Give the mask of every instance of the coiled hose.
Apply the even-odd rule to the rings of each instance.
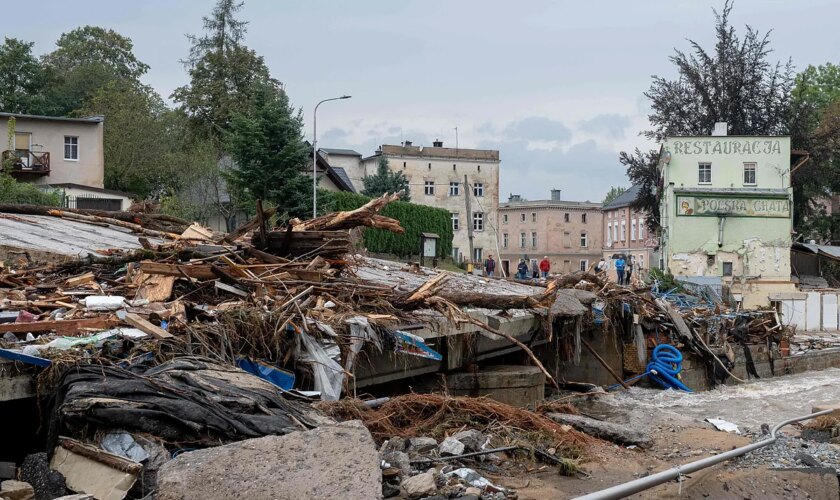
[[[683,355],[676,347],[667,344],[663,344],[654,348],[651,361],[646,367],[646,371],[649,376],[661,386],[666,389],[670,388],[677,389],[687,392],[693,392],[678,379],[677,375],[681,372],[682,368]]]

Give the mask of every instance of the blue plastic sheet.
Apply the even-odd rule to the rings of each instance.
[[[442,361],[442,355],[426,345],[424,341],[421,337],[401,331],[394,331],[394,337],[396,344],[395,351],[399,353],[403,353],[437,361]]]
[[[267,381],[284,390],[290,390],[294,387],[295,377],[294,373],[284,370],[256,361],[245,358],[239,358],[236,363],[240,368],[262,379]]]

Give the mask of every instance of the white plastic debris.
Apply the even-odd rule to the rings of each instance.
[[[733,432],[740,435],[741,433],[737,425],[733,423],[721,419],[709,418],[705,419],[705,420],[715,426],[718,430],[728,432]]]
[[[79,302],[82,302],[88,310],[97,311],[114,311],[123,307],[125,303],[125,298],[121,296],[89,296]]]
[[[469,468],[460,468],[444,474],[447,477],[456,476],[462,479],[472,486],[483,490],[488,488],[494,491],[500,492],[505,490],[504,488],[497,486],[482,476],[474,470]]]

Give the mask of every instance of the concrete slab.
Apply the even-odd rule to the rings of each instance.
[[[785,324],[802,329],[805,327],[805,300],[793,299],[786,299],[781,301],[781,319]]]
[[[805,316],[805,327],[806,331],[821,331],[821,326],[822,313],[821,308],[821,300],[822,294],[818,292],[810,292],[807,294]]]
[[[828,331],[838,330],[838,298],[837,294],[831,293],[823,293],[822,300],[822,324],[823,330]]]

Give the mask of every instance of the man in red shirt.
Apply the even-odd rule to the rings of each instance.
[[[544,259],[540,262],[539,267],[541,274],[543,278],[547,278],[550,270],[550,261],[549,261],[547,256],[544,256]]]

